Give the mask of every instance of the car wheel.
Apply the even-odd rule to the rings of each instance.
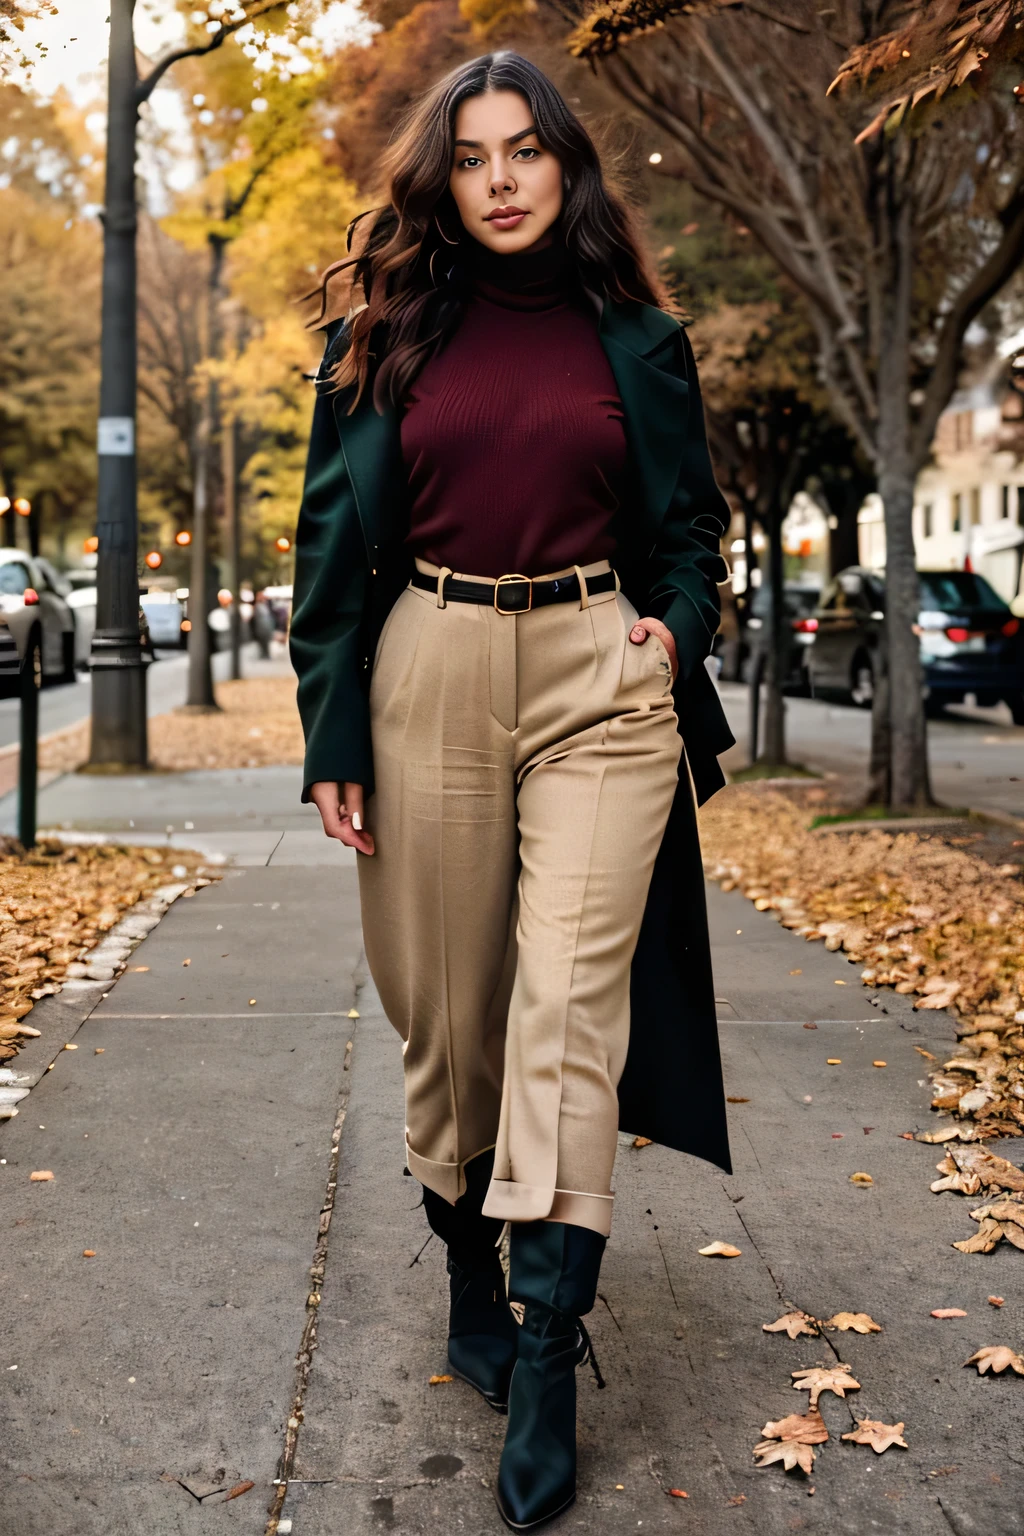
[[[851,672],[851,684],[850,693],[851,701],[858,707],[870,709],[874,699],[874,675],[870,659],[865,653],[861,653],[855,658]]]
[[[1008,695],[1005,701],[1009,707],[1014,725],[1024,725],[1024,689],[1014,694]]]

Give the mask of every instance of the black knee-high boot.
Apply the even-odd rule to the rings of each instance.
[[[467,1189],[454,1206],[424,1186],[424,1207],[431,1229],[447,1245],[450,1298],[448,1357],[454,1372],[476,1389],[499,1413],[507,1410],[509,1383],[515,1361],[518,1329],[507,1302],[505,1280],[497,1248],[503,1222],[481,1214],[493,1167],[493,1150],[475,1157],[465,1168]]]
[[[519,1332],[517,1357],[509,1394],[509,1424],[498,1476],[497,1501],[500,1515],[513,1530],[530,1531],[568,1509],[576,1496],[576,1367],[592,1353],[587,1332],[580,1319],[593,1308],[605,1238],[587,1228],[555,1222],[540,1221],[511,1225],[509,1299],[524,1304],[524,1320]],[[604,1385],[594,1363],[599,1386]]]

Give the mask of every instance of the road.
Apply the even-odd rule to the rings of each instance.
[[[80,673],[74,683],[47,686],[42,692],[40,703],[40,735],[44,736],[75,724],[89,716],[91,705],[91,690],[89,673]],[[185,652],[159,651],[156,663],[149,668],[147,677],[148,711],[150,716],[167,712],[185,701],[187,674],[187,656]],[[0,699],[0,748],[18,743],[20,703],[17,698]],[[226,650],[214,655],[214,676],[217,681],[225,680],[229,674],[230,656]],[[245,647],[243,653],[255,654],[255,647]]]
[[[958,709],[928,723],[928,734],[933,793],[942,804],[958,808],[966,807],[1024,818],[1024,727],[1014,727],[1004,706],[989,710]],[[870,747],[870,712],[854,707],[821,700],[792,697],[786,700],[787,747],[790,760],[826,773],[839,775],[852,787],[865,785]],[[727,771],[741,769],[747,762],[749,692],[743,684],[720,684],[721,696],[738,745],[722,758]]]

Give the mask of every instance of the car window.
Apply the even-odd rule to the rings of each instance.
[[[1006,604],[983,577],[970,571],[922,572],[920,578],[922,608],[950,612],[957,612],[969,608],[999,611],[1007,608]]]
[[[28,568],[19,561],[9,561],[0,565],[0,595],[23,595],[30,583]]]
[[[64,578],[60,576],[51,564],[43,559],[37,559],[36,563],[46,587],[59,596],[66,597],[70,589],[70,585]]]
[[[824,590],[821,597],[819,608],[824,611],[832,611],[836,609],[838,604],[839,588],[838,583],[833,580]]]

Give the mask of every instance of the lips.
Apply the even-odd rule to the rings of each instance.
[[[497,229],[506,230],[515,228],[526,215],[526,211],[512,205],[509,205],[494,209],[485,219]]]

